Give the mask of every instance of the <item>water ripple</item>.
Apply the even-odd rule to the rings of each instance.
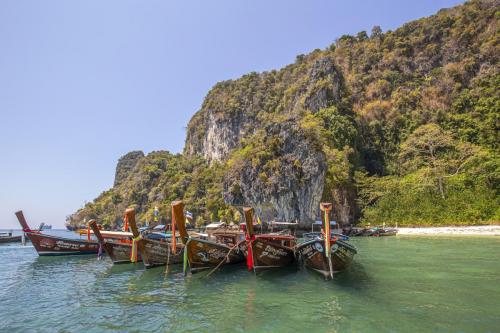
[[[0,246],[0,259],[2,266],[0,273],[0,312],[2,316],[0,331],[19,332],[278,332],[303,331],[311,332],[381,331],[394,332],[419,331],[493,331],[500,326],[498,312],[500,288],[500,239],[436,239],[420,237],[416,238],[368,239],[355,240],[360,253],[352,267],[329,281],[312,272],[295,268],[266,272],[256,275],[247,271],[244,265],[225,267],[209,277],[202,273],[185,277],[180,266],[172,266],[167,275],[164,267],[146,270],[142,264],[113,265],[108,259],[97,261],[95,256],[77,257],[38,257],[31,246]]]

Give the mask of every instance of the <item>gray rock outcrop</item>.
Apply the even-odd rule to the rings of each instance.
[[[263,140],[262,145],[273,145],[273,156],[269,159],[244,159],[241,164],[229,170],[224,183],[224,198],[227,203],[238,206],[242,205],[254,207],[258,215],[267,220],[273,219],[280,221],[298,221],[301,227],[308,227],[318,215],[318,210],[323,191],[323,182],[327,166],[324,154],[311,142],[304,136],[296,122],[291,120],[283,123],[269,125],[265,129],[266,136]]]
[[[119,186],[127,177],[130,173],[136,166],[140,159],[144,157],[144,153],[141,151],[133,151],[126,154],[119,159],[116,167],[114,183],[114,187]]]

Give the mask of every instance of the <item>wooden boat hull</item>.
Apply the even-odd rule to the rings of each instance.
[[[18,242],[21,242],[22,240],[22,236],[7,236],[5,237],[0,237],[0,243]]]
[[[381,230],[374,234],[374,236],[382,237],[387,236],[395,236],[397,234],[397,230]]]
[[[183,245],[181,244],[176,245],[177,252],[172,254],[171,244],[163,238],[161,240],[157,239],[145,238],[140,233],[135,220],[135,209],[127,209],[125,214],[133,234],[134,239],[137,239],[137,248],[138,254],[141,253],[142,260],[146,268],[150,268],[163,265],[181,263],[183,260],[183,255],[182,253]]]
[[[200,239],[190,238],[186,245],[187,257],[191,272],[196,273],[194,272],[218,266],[223,261],[222,265],[241,263],[245,260],[244,255],[238,245],[233,248],[223,244]]]
[[[99,246],[98,242],[84,240],[72,239],[37,233],[26,232],[26,236],[28,237],[40,256],[74,255],[81,255],[94,254],[98,253]]]
[[[253,262],[253,269],[257,272],[266,269],[284,267],[289,265],[295,260],[295,254],[293,249],[285,246],[279,245],[271,241],[269,241],[264,238],[257,238],[251,242],[247,241],[245,248],[247,248],[249,244],[252,246]],[[248,251],[245,251],[245,255],[248,255]]]
[[[324,240],[320,239],[314,239],[301,244],[297,248],[297,254],[300,256],[301,260],[306,267],[318,272],[327,278],[330,277],[330,272],[328,260],[324,252]],[[331,253],[330,255],[332,264],[333,272],[338,272],[347,268],[351,263],[357,251],[355,247],[344,241],[338,239],[331,242]]]
[[[157,240],[149,239],[142,239],[140,240],[144,245],[144,250],[147,254],[143,258],[143,262],[146,268],[150,268],[163,265],[170,264],[178,264],[183,262],[183,244],[178,244],[176,254],[172,253],[171,244],[167,242]]]
[[[105,251],[111,259],[114,264],[120,264],[131,263],[130,259],[131,257],[131,252],[132,248],[131,244],[121,243],[106,242],[102,245]],[[140,253],[138,251],[137,256],[137,260],[142,261]]]

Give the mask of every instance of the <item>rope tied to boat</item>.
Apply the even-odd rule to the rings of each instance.
[[[137,262],[137,242],[142,239],[141,235],[138,236],[133,238],[132,239],[132,244],[130,261],[133,263]]]
[[[235,248],[239,248],[239,245],[244,242],[246,242],[246,239],[242,240],[229,249],[229,250],[227,254],[224,259],[220,261],[218,265],[211,271],[205,276],[208,277],[213,273],[225,262],[229,259],[229,256],[231,253]]]

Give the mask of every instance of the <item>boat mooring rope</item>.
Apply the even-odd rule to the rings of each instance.
[[[220,267],[229,257],[229,256],[233,249],[237,248],[241,243],[246,242],[246,240],[243,240],[237,243],[237,244],[230,248],[227,254],[224,259],[220,262],[219,263],[215,268],[206,275],[206,277],[208,277]]]

